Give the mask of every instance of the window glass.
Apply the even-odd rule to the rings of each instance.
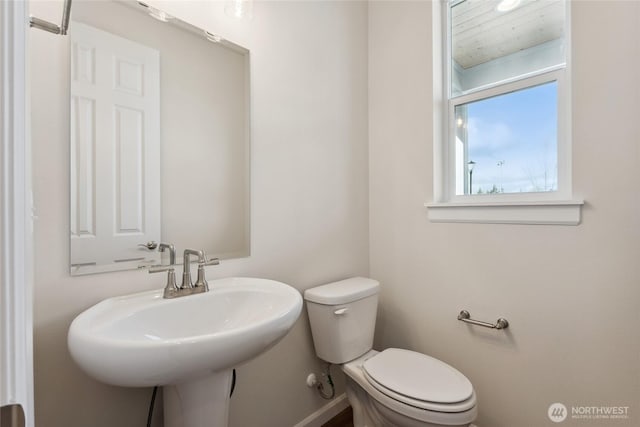
[[[465,0],[451,2],[450,17],[450,92],[453,97],[490,85],[565,64],[565,45],[564,41],[565,21],[565,7],[564,0]]]
[[[558,186],[558,124],[557,119],[558,91],[557,82],[553,81],[548,83],[455,106],[456,158],[456,195],[557,191]]]
[[[447,60],[450,65],[449,129],[453,131],[450,140],[454,154],[450,165],[455,183],[450,192],[455,195],[548,192],[558,190],[558,179],[560,76],[565,66],[565,0],[451,0],[449,14],[450,54]]]

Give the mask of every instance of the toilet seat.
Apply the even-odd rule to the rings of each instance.
[[[408,421],[402,422],[397,420],[390,423],[397,425],[422,425],[414,423],[432,423],[427,425],[450,426],[466,426],[473,422],[477,416],[476,394],[472,393],[471,397],[465,401],[465,406],[471,406],[470,409],[459,412],[453,412],[458,408],[454,408],[455,404],[442,404],[442,408],[436,403],[431,403],[408,398],[397,393],[395,397],[390,396],[395,393],[388,389],[384,389],[379,383],[377,388],[375,380],[368,378],[363,367],[364,363],[380,354],[378,351],[372,350],[362,356],[342,365],[342,369],[347,377],[347,394],[349,399],[364,402],[364,406],[370,405],[376,408],[379,413],[384,413],[384,419],[391,419],[395,416],[407,417]],[[357,398],[358,386],[364,394]],[[424,409],[418,406],[437,408],[441,410],[431,409]],[[384,423],[373,422],[369,425],[384,425]],[[353,394],[349,397],[349,389]]]
[[[367,381],[378,391],[395,400],[414,407],[426,410],[451,413],[468,411],[475,406],[476,400],[472,385],[466,377],[454,368],[439,360],[423,354],[403,349],[389,348],[366,360],[362,366],[362,371]]]

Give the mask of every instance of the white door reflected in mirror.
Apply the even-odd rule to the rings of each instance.
[[[71,38],[71,151],[71,210],[71,268],[77,268],[115,263],[159,263],[159,253],[140,249],[138,243],[160,239],[160,53],[156,50],[84,24],[75,22]]]
[[[160,262],[159,253],[138,245],[151,241],[173,243],[179,252],[187,248],[201,248],[210,257],[224,259],[248,256],[250,251],[250,116],[249,51],[226,40],[175,18],[162,22],[149,16],[148,7],[131,1],[74,2],[73,19],[69,27],[70,49],[71,158],[70,273],[76,275],[132,269]],[[80,89],[76,78],[106,81],[103,93],[87,84]],[[147,51],[157,51],[157,66],[147,61]],[[100,251],[88,247],[94,242]]]

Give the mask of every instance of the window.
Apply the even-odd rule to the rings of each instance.
[[[557,136],[558,132],[557,107],[557,81],[551,81],[488,98],[483,92],[474,100],[454,104],[453,113],[455,128],[456,157],[455,161],[458,172],[456,176],[456,195],[469,194],[495,194],[558,191],[557,164]]]
[[[437,178],[436,203],[429,204],[431,220],[443,220],[443,212],[456,212],[454,220],[471,220],[482,206],[479,222],[579,223],[581,202],[572,201],[571,180],[569,85],[567,81],[567,56],[569,40],[567,4],[563,0],[443,0],[443,56],[444,82],[442,111],[445,118],[440,137],[443,145],[437,150],[435,170],[442,175]],[[564,212],[558,222],[552,219],[554,210]],[[544,214],[542,220],[531,210]],[[530,220],[524,206],[533,215]],[[512,218],[516,210],[520,218]],[[564,214],[573,211],[570,219]],[[459,212],[468,211],[462,218]]]

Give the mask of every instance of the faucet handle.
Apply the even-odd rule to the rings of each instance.
[[[201,292],[206,292],[209,290],[208,283],[205,278],[205,266],[215,265],[219,265],[219,259],[217,258],[207,260],[205,255],[198,263],[198,270],[197,279],[194,284],[194,288]]]
[[[151,273],[156,273],[168,271],[174,271],[175,269],[173,265],[154,265],[149,267],[148,271],[151,275]]]
[[[196,281],[193,286],[198,292],[206,292],[209,290],[207,281],[205,278],[205,271],[204,266],[207,264],[203,262],[198,264],[197,277]]]
[[[211,259],[203,261],[205,262],[201,262],[200,261],[199,266],[204,266],[219,265],[220,263],[219,258],[213,258]]]

